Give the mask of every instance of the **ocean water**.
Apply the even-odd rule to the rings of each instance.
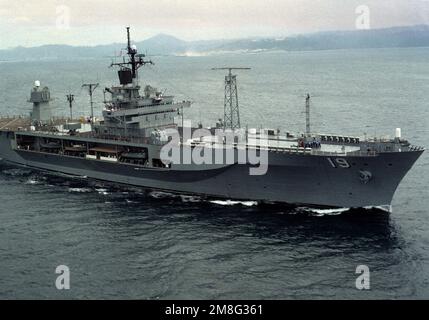
[[[134,188],[130,189],[88,180],[46,174],[23,168],[15,168],[4,164],[0,165],[0,298],[48,298],[229,299],[414,298],[429,298],[429,211],[428,190],[429,156],[426,151],[401,183],[395,195],[392,214],[372,210],[336,211],[314,211],[277,205],[183,196]],[[314,131],[358,135],[393,136],[395,127],[401,127],[403,134],[416,145],[428,146],[429,111],[427,94],[429,85],[429,47],[412,49],[342,50],[317,52],[269,53],[191,57],[152,57],[156,65],[142,69],[140,80],[176,96],[178,100],[191,99],[194,105],[185,116],[205,125],[213,124],[223,113],[223,71],[211,71],[212,66],[245,66],[253,69],[239,72],[239,94],[242,122],[255,127],[263,126],[296,132],[305,130],[304,97],[308,91],[312,96],[312,127]],[[25,62],[0,63],[0,115],[27,114],[32,107],[26,102],[35,79],[50,87],[56,114],[68,116],[65,95],[70,91],[76,95],[75,115],[89,114],[88,95],[80,86],[85,82],[100,82],[100,88],[116,83],[115,70],[107,68],[111,60],[105,58],[98,60]],[[66,264],[70,270],[70,290],[56,290],[55,267]],[[355,285],[357,265],[367,265],[370,271],[370,290],[358,290]],[[96,91],[97,113],[101,111],[102,89]]]

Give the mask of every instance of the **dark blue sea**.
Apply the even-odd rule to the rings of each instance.
[[[0,299],[26,298],[51,299],[89,298],[176,299],[360,299],[429,298],[429,156],[426,151],[401,183],[394,197],[391,214],[375,210],[321,211],[270,204],[207,199],[133,188],[126,188],[94,181],[53,175],[0,164]],[[251,67],[250,71],[239,72],[239,94],[242,122],[255,127],[263,126],[295,132],[305,129],[304,98],[307,92],[313,95],[312,124],[314,131],[355,135],[393,136],[395,128],[400,127],[404,136],[414,144],[429,147],[429,48],[346,50],[310,52],[242,54],[190,57],[151,57],[155,65],[142,70],[140,81],[177,96],[178,100],[191,99],[194,105],[185,116],[208,127],[223,114],[223,72],[210,69],[227,65]],[[116,83],[115,70],[107,68],[111,61],[107,57],[96,60],[5,62],[0,64],[0,115],[27,114],[32,106],[27,101],[34,81],[39,80],[50,88],[56,115],[68,116],[65,95],[70,92],[76,94],[75,115],[89,115],[88,95],[80,86],[85,82],[99,82],[101,90],[96,91],[96,112],[101,113],[102,89]],[[70,271],[70,290],[58,290],[55,285],[58,265],[67,265]],[[358,265],[366,265],[370,272],[370,290],[358,290],[355,284]]]

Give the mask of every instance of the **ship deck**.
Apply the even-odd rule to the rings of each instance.
[[[0,130],[13,130],[13,131],[17,130],[21,128],[29,128],[30,126],[30,118],[28,117],[0,117]]]
[[[76,120],[67,118],[52,118],[50,125],[35,130],[31,126],[31,122],[30,117],[18,116],[13,117],[0,117],[0,131],[15,131],[25,135],[40,136],[49,136],[58,138],[69,139],[80,141],[91,141],[97,143],[104,143],[122,145],[122,144],[131,145],[148,145],[152,144],[148,138],[129,136],[115,136],[96,133],[86,130],[70,135],[68,131],[60,130],[52,130],[68,123],[82,123],[81,119]],[[249,134],[245,144],[234,144],[234,148],[259,148],[275,152],[305,154],[324,156],[330,155],[355,156],[377,156],[378,152],[373,151],[369,152],[361,150],[360,142],[354,143],[337,143],[329,141],[323,141],[318,148],[298,147],[298,139],[294,137],[290,138],[285,136],[276,135],[263,138],[266,141],[260,145],[260,137],[254,134]],[[212,137],[203,137],[203,139],[191,139],[182,144],[193,147],[198,146],[203,147],[216,148],[223,147],[212,140]],[[82,125],[89,127],[89,124],[85,123]]]
[[[0,130],[8,130],[15,131],[22,130],[26,131],[31,129],[31,122],[30,117],[22,116],[15,116],[9,117],[0,117]],[[63,125],[69,123],[80,123],[81,121],[80,119],[76,119],[70,120],[70,118],[58,117],[54,117],[50,126],[58,126]]]

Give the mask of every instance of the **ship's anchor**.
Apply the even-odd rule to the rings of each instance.
[[[359,171],[359,177],[362,183],[366,184],[370,182],[372,178],[372,173],[368,171]]]

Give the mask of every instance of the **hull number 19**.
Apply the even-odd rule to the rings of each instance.
[[[343,158],[335,158],[333,161],[332,158],[328,157],[327,159],[330,164],[333,168],[349,168],[351,167],[347,160]]]

